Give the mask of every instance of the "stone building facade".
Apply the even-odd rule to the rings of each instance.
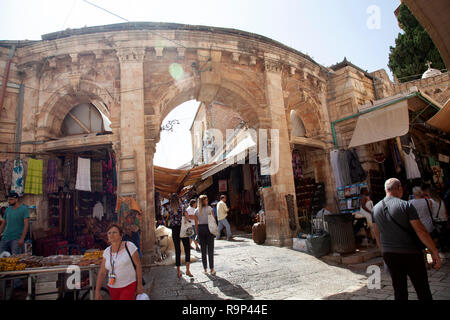
[[[333,197],[335,190],[328,153],[334,148],[331,122],[357,111],[357,106],[372,100],[381,99],[407,88],[408,84],[397,85],[390,82],[384,70],[368,73],[346,61],[330,68],[324,67],[305,55],[268,38],[236,30],[186,25],[146,23],[126,23],[62,31],[45,35],[41,41],[0,41],[0,74],[4,75],[10,60],[10,68],[0,118],[0,152],[51,152],[57,150],[95,147],[109,145],[116,152],[120,168],[131,167],[134,160],[137,182],[124,192],[135,192],[138,202],[144,213],[143,228],[144,256],[150,258],[153,250],[155,221],[153,163],[156,144],[159,140],[161,124],[168,113],[183,102],[195,99],[207,106],[213,103],[228,106],[252,129],[279,129],[279,146],[278,171],[271,176],[272,187],[264,189],[264,199],[267,219],[267,243],[280,246],[289,245],[295,232],[289,228],[288,210],[285,195],[295,195],[291,151],[294,144],[299,143],[311,149],[309,154],[317,180],[325,182],[329,204],[334,205]],[[91,103],[111,120],[112,134],[104,135],[87,134],[78,136],[63,137],[61,130],[62,121],[71,109],[80,103]],[[436,78],[411,84],[425,88],[442,101],[450,96],[448,72]],[[292,137],[291,110],[296,112],[304,124],[305,133],[303,137]],[[345,145],[355,123],[351,121],[335,129],[340,146]],[[47,204],[44,196],[32,200],[44,212]],[[119,183],[131,177],[125,172],[119,175]],[[10,153],[2,153],[2,157],[15,157]],[[39,222],[45,226],[45,217]]]

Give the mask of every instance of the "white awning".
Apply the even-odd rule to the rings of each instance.
[[[390,106],[379,109],[359,116],[349,147],[350,148],[363,145],[385,140],[393,138],[407,134],[409,130],[408,100],[403,100]]]
[[[448,99],[443,108],[430,119],[426,122],[430,125],[442,131],[446,132],[450,132],[450,99]]]

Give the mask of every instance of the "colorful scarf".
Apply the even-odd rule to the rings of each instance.
[[[28,169],[26,177],[25,189],[24,193],[40,195],[43,194],[43,160],[29,159],[28,165]]]
[[[12,175],[11,190],[12,191],[16,192],[21,197],[24,193],[24,165],[23,160],[19,159],[21,160],[15,160],[14,162],[14,166]]]
[[[47,172],[46,183],[46,193],[54,193],[58,192],[58,160],[54,159],[49,159],[51,160],[48,160]]]

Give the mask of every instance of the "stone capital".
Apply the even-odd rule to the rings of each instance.
[[[266,72],[279,73],[283,72],[282,71],[282,63],[279,61],[271,60],[267,60],[267,58],[264,62],[264,64]]]
[[[145,145],[146,155],[149,156],[153,157],[156,151],[156,141],[153,139],[145,139],[144,141]]]
[[[116,48],[116,53],[119,59],[120,63],[135,62],[141,62],[142,64],[145,54],[145,48],[118,48],[117,50]]]

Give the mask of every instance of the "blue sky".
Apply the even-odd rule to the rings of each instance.
[[[162,1],[156,0],[88,0],[132,21],[149,21],[181,23],[233,28],[255,33],[266,36],[307,54],[320,64],[327,66],[340,62],[345,57],[356,65],[370,72],[384,67],[390,75],[387,65],[389,52],[389,46],[393,45],[400,30],[393,12],[401,4],[399,0],[234,0],[166,0]],[[70,28],[118,23],[123,21],[80,0],[0,0],[0,40],[20,40],[24,39],[37,40],[44,34]],[[174,110],[166,119],[176,118],[183,119],[173,133],[163,132],[160,145],[164,144],[166,148],[158,147],[155,163],[169,167],[175,167],[186,162],[191,158],[190,139],[186,130],[189,128],[198,104],[191,102]],[[366,11],[373,4],[379,9],[379,28],[368,28],[367,21],[373,16]],[[181,155],[171,153],[173,143],[185,146]]]

